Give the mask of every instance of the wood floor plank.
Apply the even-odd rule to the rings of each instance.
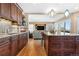
[[[39,43],[33,40],[30,40],[27,45],[23,48],[17,56],[46,56],[46,51],[45,53],[44,47],[43,47],[39,44],[37,44]]]

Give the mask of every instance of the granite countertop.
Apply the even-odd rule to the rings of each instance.
[[[58,34],[53,34],[49,32],[44,32],[44,34],[46,34],[48,36],[79,36],[79,34],[70,34],[66,35],[68,34],[64,35]]]
[[[0,34],[0,38],[11,37],[9,36],[17,35],[25,33],[29,32],[28,31],[26,32],[22,32],[11,34]]]

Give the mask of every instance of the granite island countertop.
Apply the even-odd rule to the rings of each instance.
[[[44,34],[46,34],[48,36],[79,36],[79,34],[70,34],[66,35],[68,34],[63,35],[59,34],[53,34],[49,32],[44,32]]]

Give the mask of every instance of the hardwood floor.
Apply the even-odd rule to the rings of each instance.
[[[43,47],[36,41],[31,39],[28,43],[20,52],[17,56],[46,56],[46,51],[45,53],[44,47]]]

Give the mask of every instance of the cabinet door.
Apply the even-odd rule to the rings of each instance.
[[[22,13],[20,9],[18,9],[18,24],[21,25],[22,25]]]
[[[73,36],[64,36],[63,43],[63,55],[67,56],[71,56],[75,55],[75,38],[77,37]]]
[[[19,36],[19,49],[20,51],[23,47],[23,37],[21,33]]]
[[[17,10],[17,6],[13,3],[11,3],[11,18],[15,21],[19,21],[17,20],[18,18],[17,12],[19,12]]]
[[[11,19],[10,13],[11,9],[11,4],[9,3],[1,3],[1,16],[7,18],[7,19]]]
[[[27,36],[25,32],[23,35],[23,46],[25,46],[27,42]]]
[[[25,34],[26,38],[25,36],[25,44],[29,43],[28,42],[28,34],[29,36],[28,32],[26,33]]]
[[[18,41],[17,43],[18,39],[18,36],[16,35],[14,36],[12,36],[11,47],[11,55],[13,55],[13,56],[17,54],[18,52]]]
[[[50,36],[48,40],[49,44],[48,42],[48,55],[51,56],[61,56],[62,54],[62,49],[63,51],[62,46],[62,40],[60,36]]]
[[[25,46],[28,41],[28,38],[25,32],[24,34],[20,34],[19,37],[19,50],[20,50]]]
[[[79,56],[79,36],[76,36],[76,55]]]

